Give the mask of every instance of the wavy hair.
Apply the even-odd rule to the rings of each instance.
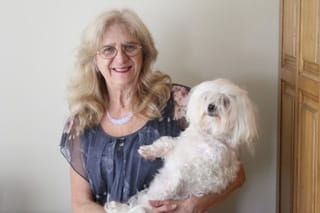
[[[99,124],[105,113],[108,99],[108,92],[104,78],[100,72],[97,72],[95,62],[96,53],[100,46],[107,28],[113,24],[121,23],[126,25],[131,33],[140,41],[143,51],[143,64],[142,69],[139,75],[138,84],[136,90],[136,100],[133,104],[134,111],[142,114],[149,119],[153,119],[161,117],[161,112],[170,96],[171,90],[171,80],[169,76],[159,71],[152,72],[152,66],[158,56],[158,52],[155,47],[153,39],[149,31],[140,18],[133,12],[133,11],[127,9],[117,10],[105,11],[96,18],[93,23],[86,28],[83,34],[76,58],[75,67],[67,88],[68,93],[67,98],[72,117],[78,118],[79,126],[79,130]]]

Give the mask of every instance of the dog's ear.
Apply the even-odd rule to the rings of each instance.
[[[233,147],[238,147],[244,145],[246,146],[248,151],[252,154],[254,153],[254,142],[256,141],[258,133],[257,134],[256,115],[256,110],[253,104],[247,95],[247,93],[243,93],[233,99],[235,105],[233,107],[232,112],[235,119],[234,120],[234,129],[232,142],[231,142]]]

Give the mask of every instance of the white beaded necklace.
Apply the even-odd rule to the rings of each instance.
[[[120,118],[116,118],[110,117],[112,116],[108,113],[110,112],[106,112],[107,117],[111,123],[117,125],[121,125],[125,124],[129,122],[133,116],[132,112],[131,112],[125,116]]]

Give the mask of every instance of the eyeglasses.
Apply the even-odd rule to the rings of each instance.
[[[97,55],[98,54],[101,56],[106,59],[111,59],[117,55],[118,51],[119,50],[115,47],[110,45],[105,45],[107,46],[104,46],[97,51]],[[122,50],[127,56],[132,57],[137,55],[140,51],[141,48],[142,50],[142,46],[139,45],[134,43],[130,43],[121,45]]]

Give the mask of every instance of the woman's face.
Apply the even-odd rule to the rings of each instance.
[[[107,28],[103,38],[101,47],[96,56],[96,64],[98,68],[104,77],[105,80],[108,87],[119,88],[134,86],[137,80],[142,68],[142,63],[143,61],[141,44],[137,38],[131,35],[127,27],[123,24],[114,24]]]

